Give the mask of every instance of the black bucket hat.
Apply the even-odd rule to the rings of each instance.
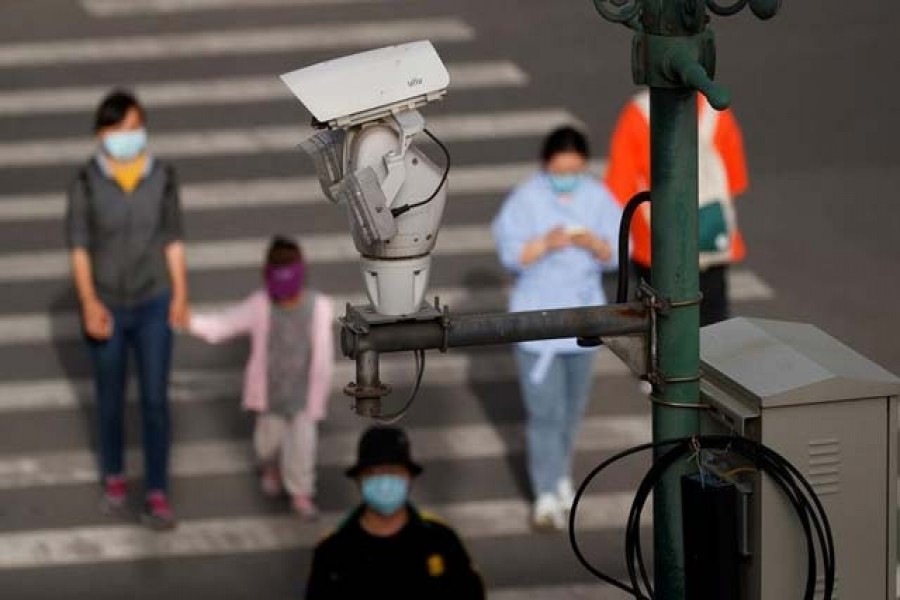
[[[345,471],[348,477],[355,478],[359,476],[363,470],[372,467],[384,465],[399,465],[405,467],[410,472],[411,476],[417,476],[423,471],[422,467],[412,460],[409,440],[406,434],[402,429],[394,427],[376,426],[366,430],[359,441],[357,463]]]

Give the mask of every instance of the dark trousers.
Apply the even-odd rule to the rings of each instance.
[[[719,265],[702,270],[699,275],[699,287],[703,297],[700,308],[700,323],[701,327],[729,319],[729,307],[727,281],[727,265]],[[632,262],[632,269],[638,279],[642,279],[652,284],[650,269],[636,263]]]
[[[97,409],[100,468],[101,476],[120,475],[124,473],[124,411],[127,381],[129,348],[134,350],[139,385],[144,453],[145,486],[147,490],[166,490],[168,482],[169,427],[168,385],[173,341],[168,319],[170,300],[170,293],[165,293],[134,307],[127,308],[108,307],[114,318],[112,337],[107,340],[88,340],[93,366]]]

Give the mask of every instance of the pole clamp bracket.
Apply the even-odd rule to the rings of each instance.
[[[712,410],[712,406],[705,403],[684,403],[663,401],[652,394],[648,396],[649,400],[652,404],[669,408],[693,410]]]
[[[440,299],[437,295],[434,298],[434,309],[441,314],[438,321],[442,329],[443,334],[441,347],[438,349],[442,353],[446,353],[449,348],[449,335],[451,324],[452,323],[450,310],[448,305],[441,306]]]
[[[658,330],[658,321],[660,316],[666,317],[673,310],[699,305],[703,297],[702,293],[698,293],[697,297],[686,300],[674,301],[660,296],[657,290],[643,280],[637,290],[638,296],[649,310],[650,316],[650,325],[648,351],[648,366],[646,379],[657,388],[666,386],[698,382],[701,378],[700,374],[681,377],[669,377],[662,372],[659,365]],[[696,408],[705,409],[709,406],[698,404],[691,404],[671,403],[650,396],[653,403],[674,408]]]

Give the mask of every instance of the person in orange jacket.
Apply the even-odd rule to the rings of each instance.
[[[729,315],[727,272],[729,265],[745,258],[746,250],[742,235],[736,225],[733,201],[746,191],[748,184],[747,167],[741,131],[732,110],[715,111],[700,93],[698,99],[699,233],[700,261],[700,290],[703,294],[701,309],[701,326],[727,319]],[[643,91],[633,97],[621,112],[611,140],[608,165],[605,179],[607,186],[623,207],[636,193],[650,188],[650,155],[649,92]],[[633,217],[631,228],[631,262],[638,277],[651,282],[651,245],[650,220],[651,202],[643,204]]]

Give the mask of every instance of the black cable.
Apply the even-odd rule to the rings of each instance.
[[[639,600],[652,600],[653,593],[642,552],[640,538],[640,526],[641,514],[648,498],[669,468],[685,455],[695,450],[695,443],[705,450],[719,450],[740,456],[752,463],[779,487],[793,508],[804,531],[808,560],[804,600],[812,600],[815,596],[818,563],[816,549],[818,543],[824,568],[824,600],[831,600],[834,588],[835,562],[833,533],[823,507],[812,487],[799,470],[774,450],[751,440],[729,436],[700,436],[693,438],[685,438],[644,444],[619,453],[594,468],[579,486],[569,515],[569,540],[576,558],[587,570],[600,579],[627,592]],[[586,560],[578,544],[575,530],[577,507],[588,486],[606,468],[628,456],[651,449],[656,450],[668,449],[655,460],[638,487],[629,515],[625,533],[625,554],[630,583],[624,583],[600,571]]]
[[[833,576],[835,568],[834,546],[833,533],[821,502],[809,483],[795,466],[785,460],[772,450],[763,446],[761,451],[776,460],[778,467],[787,471],[787,477],[795,486],[798,481],[801,487],[796,488],[797,498],[803,498],[804,494],[812,499],[813,506],[804,503],[804,509],[809,512],[811,523],[815,527],[820,546],[823,550],[823,561],[826,573],[825,584],[825,598],[830,598],[833,591]],[[809,598],[813,597],[813,590],[809,590]],[[831,579],[827,576],[831,572]]]
[[[411,210],[425,205],[434,200],[447,181],[451,165],[451,160],[449,151],[443,143],[426,128],[424,132],[444,153],[446,162],[444,171],[440,181],[433,193],[424,200],[411,204],[406,204],[402,206],[391,209],[391,214],[395,217],[399,216]]]
[[[819,544],[823,554],[823,562],[825,566],[825,599],[832,598],[834,573],[834,552],[833,539],[826,514],[812,488],[795,467],[773,450],[749,440],[721,436],[707,438],[704,445],[716,447],[723,447],[752,461],[765,473],[775,481],[786,495],[793,506],[804,529],[807,543],[808,563],[805,599],[812,600],[815,594],[816,572],[816,564],[815,544],[812,537],[810,524],[814,527]],[[817,508],[814,512],[812,505]]]
[[[626,563],[633,586],[642,593],[636,597],[647,600],[652,598],[652,585],[647,574],[641,549],[640,536],[640,515],[650,494],[665,472],[679,459],[685,454],[694,450],[691,444],[677,446],[655,461],[641,483],[632,505],[626,530]],[[812,600],[816,578],[815,565],[815,554],[809,520],[801,502],[802,494],[798,494],[793,482],[788,482],[784,477],[784,471],[776,464],[762,467],[783,489],[796,512],[806,535],[808,560],[805,600]],[[642,582],[647,591],[646,597],[638,584],[635,572],[635,565],[640,569]],[[755,457],[756,451],[752,449],[748,452],[740,451],[735,453],[741,455],[748,454]],[[764,459],[758,457],[757,461],[762,465],[767,464]],[[732,438],[725,438],[730,446],[733,442]]]
[[[629,260],[629,242],[630,228],[633,215],[641,204],[651,200],[650,191],[642,191],[631,198],[624,207],[620,224],[618,236],[618,272],[617,303],[624,303],[628,301],[629,274],[628,270]]]
[[[577,541],[575,526],[577,507],[587,488],[597,475],[611,465],[623,459],[635,454],[670,444],[678,444],[677,440],[669,442],[646,443],[623,451],[607,459],[591,470],[582,482],[576,492],[569,515],[569,525],[568,530],[570,545],[576,557],[585,569],[599,579],[624,591],[638,597],[636,590],[625,583],[610,576],[595,568],[584,556]]]
[[[804,598],[810,600],[814,598],[816,575],[816,557],[810,524],[814,525],[820,546],[823,550],[823,559],[826,569],[826,598],[830,598],[833,589],[834,561],[833,541],[826,515],[812,489],[799,472],[782,457],[772,450],[748,440],[720,436],[718,437],[698,438],[704,446],[716,448],[723,447],[752,461],[778,484],[794,507],[806,535],[808,558],[806,590]],[[643,570],[643,558],[640,554],[639,513],[650,492],[666,469],[692,448],[679,446],[667,456],[662,457],[646,476],[644,482],[650,485],[641,487],[635,501],[626,534],[630,561],[637,561]],[[796,481],[801,482],[816,506],[818,515],[813,510]],[[650,590],[650,584],[644,576],[645,586]],[[630,564],[630,574],[633,574],[633,564]]]
[[[416,350],[414,353],[416,368],[416,380],[412,391],[404,406],[394,413],[388,415],[373,417],[373,420],[383,425],[393,425],[400,421],[406,414],[411,407],[419,391],[423,377],[425,368],[425,350]]]

